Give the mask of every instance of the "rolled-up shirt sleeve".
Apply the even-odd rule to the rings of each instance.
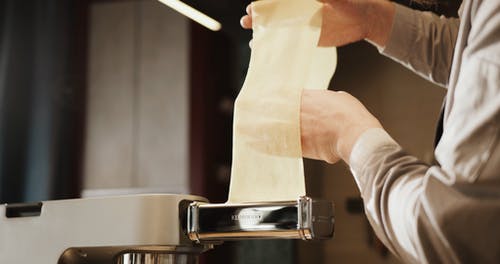
[[[459,27],[459,19],[455,18],[449,18],[442,16],[438,16],[430,12],[423,12],[414,10],[395,3],[395,14],[390,35],[385,47],[379,47],[380,52],[403,65],[426,79],[444,87],[448,84],[454,49]]]

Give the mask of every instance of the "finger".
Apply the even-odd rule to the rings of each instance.
[[[252,11],[251,4],[249,4],[248,6],[247,4],[246,10],[247,14],[251,16],[252,16]]]
[[[246,15],[242,17],[240,21],[241,26],[245,29],[251,29],[252,27],[252,17],[248,15]]]

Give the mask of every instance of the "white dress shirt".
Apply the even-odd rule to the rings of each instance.
[[[408,154],[382,129],[371,129],[364,133],[357,141],[352,151],[349,163],[365,204],[365,211],[376,233],[390,250],[406,262],[417,263],[500,263],[500,156],[499,133],[500,111],[500,0],[463,0],[459,19],[440,17],[428,12],[419,12],[396,4],[396,12],[388,44],[380,51],[418,74],[448,89],[446,100],[443,135],[435,151],[438,166],[431,166]]]

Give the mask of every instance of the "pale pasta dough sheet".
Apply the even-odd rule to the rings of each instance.
[[[253,29],[252,52],[248,72],[243,86],[235,102],[233,133],[233,154],[231,179],[228,203],[295,200],[306,194],[300,135],[300,113],[301,95],[303,89],[326,89],[335,70],[337,60],[335,47],[317,47],[320,34],[322,18],[321,9],[322,4],[314,0],[263,0],[252,3]]]

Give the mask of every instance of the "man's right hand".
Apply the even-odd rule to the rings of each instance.
[[[385,0],[321,0],[324,4],[323,10],[323,22],[321,35],[318,46],[341,46],[361,40],[367,39],[375,43],[380,46],[384,46],[389,36],[395,10],[394,4]],[[252,16],[251,7],[249,4],[246,9],[247,15],[243,16],[240,21],[243,28],[248,29],[252,29]]]

